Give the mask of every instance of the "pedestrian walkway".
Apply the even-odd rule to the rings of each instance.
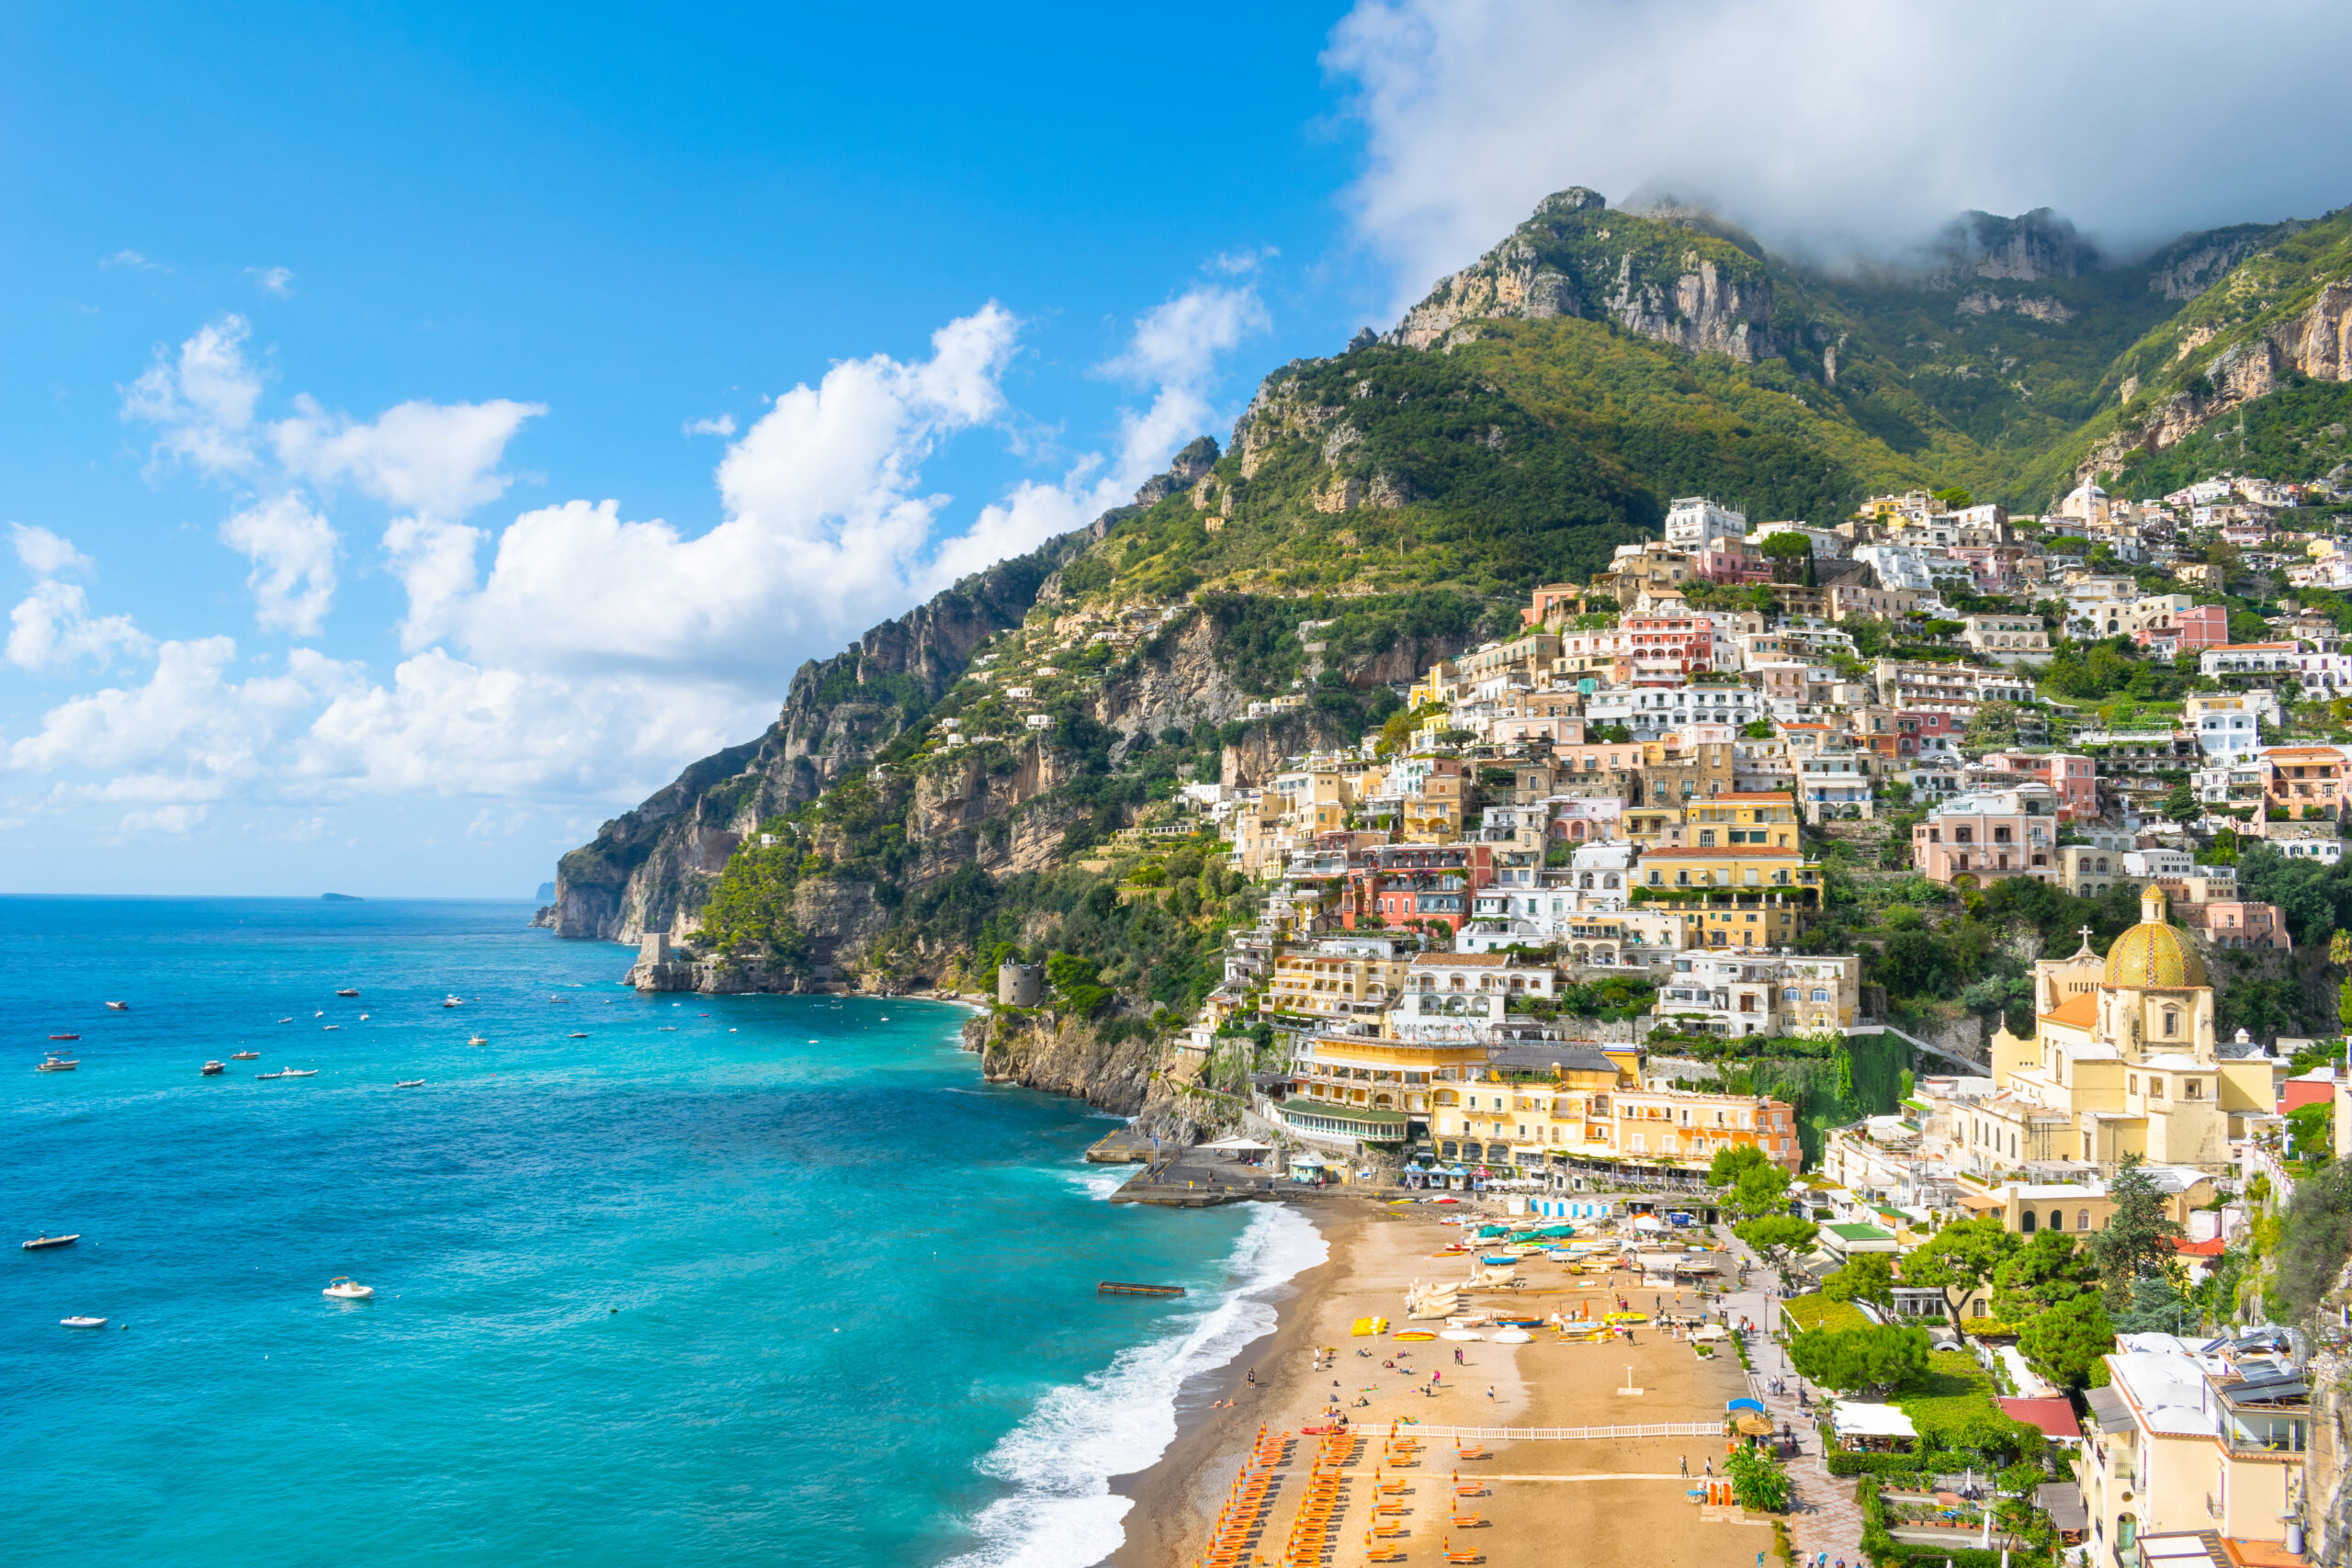
[[[1724,1228],[1718,1232],[1746,1267],[1749,1285],[1725,1292],[1722,1303],[1733,1324],[1747,1319],[1757,1330],[1749,1338],[1751,1393],[1764,1404],[1777,1428],[1784,1424],[1793,1433],[1800,1453],[1788,1464],[1794,1493],[1789,1528],[1800,1568],[1825,1552],[1829,1562],[1860,1563],[1862,1524],[1854,1479],[1831,1475],[1825,1466],[1822,1438],[1814,1429],[1814,1408],[1800,1409],[1796,1395],[1804,1385],[1781,1347],[1770,1337],[1779,1324],[1778,1274]],[[1788,1390],[1784,1394],[1772,1392],[1776,1381]]]

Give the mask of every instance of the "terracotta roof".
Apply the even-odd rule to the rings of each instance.
[[[2083,1433],[2070,1402],[2064,1398],[2032,1398],[2001,1397],[1996,1400],[2003,1411],[2013,1418],[2035,1427],[2050,1437],[2079,1441]]]
[[[2068,1026],[2085,1028],[2094,1027],[2097,1019],[2098,998],[2096,991],[2085,991],[2054,1010],[2039,1015],[2042,1018]]]
[[[2204,1241],[2195,1242],[2177,1240],[2174,1243],[2174,1250],[2179,1255],[2202,1258],[2216,1258],[2222,1256],[2226,1249],[2226,1243],[2218,1236]]]

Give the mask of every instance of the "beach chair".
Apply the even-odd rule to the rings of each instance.
[[[1454,1528],[1483,1528],[1486,1523],[1481,1513],[1474,1512],[1466,1514],[1457,1514],[1453,1517],[1452,1523]]]
[[[1400,1549],[1390,1547],[1368,1550],[1365,1558],[1366,1563],[1392,1563],[1404,1562],[1407,1554]]]
[[[1461,1460],[1483,1460],[1489,1457],[1482,1444],[1472,1444],[1457,1449],[1457,1458]]]

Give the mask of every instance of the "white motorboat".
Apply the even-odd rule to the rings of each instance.
[[[418,1079],[416,1080],[396,1080],[394,1087],[400,1089],[421,1087],[425,1087],[427,1080]]]
[[[566,1036],[571,1039],[583,1039],[589,1037],[585,1032],[574,1032]]]
[[[1515,1328],[1506,1328],[1496,1333],[1493,1337],[1494,1343],[1520,1344],[1530,1343],[1532,1337],[1521,1330]]]
[[[22,1250],[39,1250],[69,1246],[78,1241],[80,1232],[52,1237],[44,1233],[35,1238],[22,1243]]]
[[[129,1005],[128,1001],[109,1000],[104,1004],[109,1010],[129,1010]]]
[[[375,1294],[373,1288],[360,1284],[347,1277],[336,1277],[322,1292],[322,1296],[344,1301],[357,1301],[369,1299]]]
[[[446,1009],[457,1008],[462,1005],[462,998],[453,994],[445,997],[442,1006]]]
[[[338,1024],[330,1023],[322,1026],[322,1030],[327,1031],[334,1031],[339,1028]]]
[[[1484,1337],[1476,1331],[1459,1328],[1449,1328],[1439,1332],[1439,1337],[1447,1341],[1466,1342],[1481,1340]]]
[[[220,1076],[226,1072],[225,1063],[218,1060],[208,1060],[201,1068],[201,1076]]]
[[[78,1316],[61,1318],[61,1325],[74,1329],[91,1329],[103,1328],[108,1321],[106,1317]]]
[[[35,1070],[42,1072],[64,1072],[75,1070],[78,1066],[78,1059],[62,1058],[51,1054]]]
[[[301,1078],[317,1076],[320,1069],[311,1069],[303,1070],[287,1069],[282,1073],[282,1077],[292,1078]]]
[[[469,1038],[466,1043],[470,1046],[484,1046],[489,1043],[486,1037],[477,1035]]]

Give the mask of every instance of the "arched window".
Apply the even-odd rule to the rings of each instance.
[[[2065,1228],[2064,1211],[2053,1209],[2049,1217],[2049,1228],[2053,1231],[2063,1232]]]
[[[2037,1216],[2035,1212],[2029,1209],[2022,1212],[2020,1224],[2020,1228],[2023,1234],[2032,1235],[2037,1229]]]
[[[2081,1232],[2088,1232],[2091,1228],[2091,1218],[2090,1212],[2086,1209],[2078,1211],[2076,1229]]]

